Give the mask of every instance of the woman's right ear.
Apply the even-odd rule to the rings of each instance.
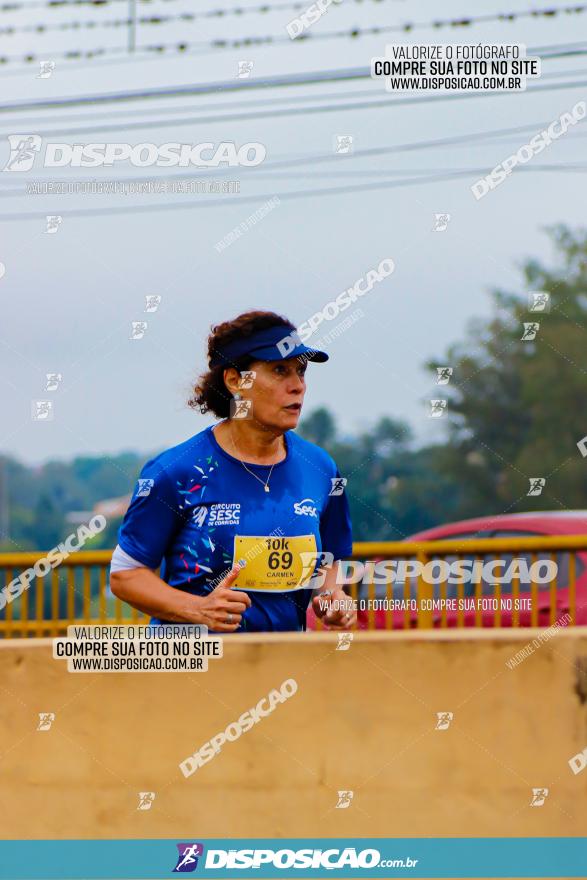
[[[225,384],[230,394],[234,396],[238,393],[239,387],[240,373],[233,367],[225,369],[223,376]]]

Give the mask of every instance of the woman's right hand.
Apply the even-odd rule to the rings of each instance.
[[[249,594],[231,588],[237,578],[242,567],[237,564],[233,567],[225,578],[206,596],[198,597],[198,622],[217,632],[234,632],[240,625],[244,611],[252,604]]]

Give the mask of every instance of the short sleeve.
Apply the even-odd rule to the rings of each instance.
[[[328,501],[320,520],[320,532],[323,552],[331,552],[335,560],[349,558],[352,553],[352,529],[349,506],[346,494],[346,480],[342,479],[337,469],[336,477],[331,480],[332,486]]]
[[[156,569],[160,564],[173,537],[184,521],[178,506],[178,496],[167,473],[157,461],[153,459],[143,467],[122,524],[119,530],[118,543],[123,551],[149,568]]]

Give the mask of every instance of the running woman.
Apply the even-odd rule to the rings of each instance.
[[[150,460],[144,466],[122,524],[111,567],[111,589],[117,597],[152,617],[152,625],[168,622],[203,624],[214,632],[303,631],[306,627],[306,611],[314,591],[313,608],[330,629],[345,630],[356,626],[356,616],[348,596],[337,583],[338,562],[352,554],[352,533],[344,482],[330,454],[294,433],[300,417],[306,388],[305,375],[308,361],[325,362],[329,356],[302,344],[292,323],[273,312],[251,311],[212,328],[208,341],[208,371],[199,378],[189,405],[203,413],[212,411],[221,421]]]

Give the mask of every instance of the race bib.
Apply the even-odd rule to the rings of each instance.
[[[243,559],[246,564],[235,582],[235,586],[244,590],[273,591],[289,591],[303,588],[310,580],[313,574],[318,556],[315,535],[292,536],[291,537],[235,536],[233,565]]]

